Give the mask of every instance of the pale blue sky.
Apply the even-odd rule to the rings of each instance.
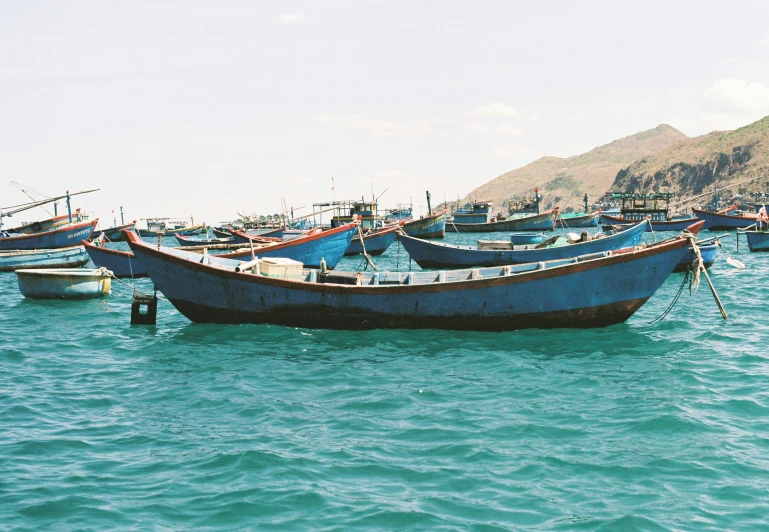
[[[737,127],[769,114],[769,2],[511,2],[381,1],[285,2],[113,1],[0,2],[0,207],[24,201],[11,179],[54,196],[68,189],[102,188],[85,199],[87,209],[111,220],[110,211],[122,204],[129,218],[191,215],[210,223],[234,218],[237,211],[278,213],[281,197],[296,208],[332,199],[331,176],[335,177],[337,200],[371,195],[371,182],[384,207],[413,198],[418,209],[428,188],[436,200],[459,197],[498,175],[546,155],[568,156],[664,122],[690,135]]]

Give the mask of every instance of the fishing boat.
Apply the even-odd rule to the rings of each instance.
[[[446,223],[446,230],[450,232],[501,232],[534,231],[550,231],[554,230],[558,211],[558,207],[541,214],[519,215],[515,217],[509,217],[504,220],[481,223],[465,223],[457,222],[457,213],[454,214],[454,220]]]
[[[307,234],[293,239],[280,242],[264,244],[259,247],[255,246],[253,251],[259,258],[273,257],[286,258],[301,262],[306,268],[320,268],[322,259],[329,270],[335,268],[349,246],[352,239],[357,233],[359,227],[355,222],[337,227],[324,230],[317,228],[312,230]],[[243,260],[250,260],[253,252],[249,247],[226,253],[227,258]]]
[[[0,271],[13,271],[19,269],[44,268],[73,268],[86,265],[89,261],[89,257],[83,246],[73,246],[67,248],[32,250],[22,250],[0,251]]]
[[[190,236],[203,234],[207,232],[208,227],[204,224],[194,225],[196,224],[188,225],[183,221],[173,221],[168,218],[146,218],[147,229],[139,228],[136,229],[140,236],[146,238],[169,235],[170,237],[173,233],[177,233],[183,236]]]
[[[278,279],[261,275],[258,260],[245,263],[211,255],[204,257],[181,249],[150,245],[129,233],[129,246],[147,270],[154,284],[180,312],[193,322],[238,323],[266,323],[298,327],[345,329],[406,328],[434,328],[485,331],[564,327],[577,328],[598,327],[624,322],[649,299],[664,282],[687,251],[690,240],[681,236],[637,249],[631,248],[550,262],[438,272],[328,272],[303,269],[299,280]]]
[[[646,229],[647,232],[666,232],[664,231],[679,232],[685,230],[688,226],[697,221],[695,217],[684,218],[661,221],[659,220],[655,221],[649,220],[649,224]],[[604,230],[610,231],[618,227],[627,226],[637,223],[637,221],[618,216],[612,216],[604,214],[600,216],[604,223],[602,226]]]
[[[36,233],[49,230],[56,227],[70,223],[70,217],[67,213],[63,215],[55,216],[49,219],[27,223],[21,226],[4,230],[8,233],[12,235],[27,234]],[[80,209],[77,209],[72,215],[72,221],[82,221]]]
[[[384,217],[385,222],[399,222],[408,221],[413,218],[413,208],[412,204],[398,204],[395,208],[387,210]]]
[[[83,244],[84,248],[91,260],[97,267],[104,268],[112,272],[115,277],[122,278],[139,278],[148,276],[146,271],[136,258],[132,252],[113,249],[105,247],[92,242],[84,241]]]
[[[123,232],[125,230],[133,231],[137,222],[136,219],[130,223],[111,227],[107,229],[95,231],[94,232],[91,238],[95,240],[103,237],[112,242],[117,242],[126,241]]]
[[[368,230],[377,228],[382,226],[377,213],[377,205],[376,201],[366,201],[362,198],[361,200],[333,201],[334,202],[314,204],[313,207],[323,207],[328,206],[332,207],[334,214],[331,219],[331,226],[332,228],[351,223],[357,220],[360,224],[362,230]]]
[[[556,224],[556,227],[569,228],[580,228],[597,227],[601,214],[601,210],[590,213],[579,212],[573,213],[559,213]]]
[[[559,212],[556,224],[556,227],[567,228],[578,228],[597,227],[600,219],[601,213],[600,209],[592,212],[589,209],[589,199],[586,192],[583,199],[584,212],[573,212],[567,213]],[[539,203],[540,196],[535,188],[537,203]]]
[[[399,223],[388,227],[382,228],[369,231],[360,235],[354,235],[349,245],[344,254],[346,256],[350,256],[364,253],[364,245],[366,253],[371,256],[377,256],[383,254],[395,240],[397,236],[397,232],[399,228]],[[361,237],[363,241],[361,244]]]
[[[82,240],[90,237],[99,219],[69,224],[55,227],[47,231],[3,237],[0,238],[0,250],[32,250],[51,249],[71,247]]]
[[[448,209],[444,209],[438,212],[433,213],[415,220],[410,221],[401,226],[403,231],[408,235],[417,238],[427,239],[434,238],[444,238],[445,236],[448,213]]]
[[[712,231],[742,229],[750,227],[756,224],[760,215],[756,213],[749,213],[729,214],[729,212],[734,212],[738,206],[734,206],[717,212],[713,212],[692,208],[692,212],[700,219],[705,221],[705,229]]]
[[[464,268],[474,266],[497,266],[565,259],[600,252],[608,251],[637,245],[642,238],[646,221],[611,235],[600,235],[592,238],[585,232],[578,242],[562,245],[552,245],[561,240],[566,241],[566,236],[555,236],[536,246],[523,246],[517,249],[510,243],[500,242],[507,245],[507,249],[499,249],[500,246],[483,246],[471,247],[421,241],[404,235],[399,235],[399,240],[411,258],[422,268]],[[700,230],[698,226],[691,229],[695,231]]]
[[[111,278],[109,272],[102,268],[96,269],[26,269],[16,270],[19,290],[24,297],[34,299],[62,299],[77,300],[98,298],[109,294],[111,287]]]
[[[224,238],[200,238],[184,236],[178,233],[174,233],[174,236],[181,247],[203,246],[221,244],[230,244],[235,243],[235,238],[231,236]]]
[[[737,237],[738,239],[740,234],[745,234],[750,252],[764,252],[769,251],[769,224],[767,221],[766,208],[760,214],[759,218],[751,229],[737,232]]]

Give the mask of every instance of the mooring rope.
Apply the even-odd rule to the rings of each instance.
[[[147,297],[153,297],[153,294],[147,294],[139,290],[133,285],[121,279],[114,275],[114,273],[109,270],[105,268],[99,268],[106,272],[111,278],[126,286],[132,290],[133,292],[137,293],[142,296]],[[158,296],[156,292],[154,295],[158,300],[166,300],[162,296]]]
[[[652,321],[648,322],[648,325],[652,325],[657,323],[665,318],[672,310],[675,305],[678,301],[687,282],[690,281],[690,272],[691,271],[687,270],[683,280],[676,293],[671,303],[661,315]]]

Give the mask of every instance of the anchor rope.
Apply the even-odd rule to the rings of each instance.
[[[104,271],[113,279],[124,285],[129,288],[134,292],[139,294],[145,297],[153,297],[152,293],[151,295],[143,292],[139,290],[133,285],[121,279],[116,276],[110,271],[105,268],[99,268]],[[159,300],[167,300],[163,297],[156,294],[154,296]]]
[[[675,305],[678,301],[688,280],[690,282],[690,272],[687,270],[683,280],[676,293],[671,303],[660,316],[653,320],[647,323],[648,325],[652,325],[657,323],[664,319],[672,310]]]

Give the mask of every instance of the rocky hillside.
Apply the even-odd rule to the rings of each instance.
[[[769,116],[735,131],[718,131],[681,141],[665,149],[640,159],[619,172],[611,187],[611,191],[624,191],[647,192],[669,190],[677,193],[679,197],[684,198],[699,194],[715,184],[721,187],[731,183],[736,183],[758,176],[769,175]],[[758,181],[733,192],[744,192],[760,188],[767,183]]]
[[[596,148],[586,153],[568,158],[544,157],[526,166],[506,173],[479,187],[466,196],[463,201],[478,200],[492,200],[496,208],[501,208],[503,201],[509,198],[530,195],[534,187],[539,187],[544,204],[548,208],[557,204],[566,211],[574,209],[579,210],[585,191],[594,202],[611,187],[619,171],[630,166],[633,162],[670,147],[687,138],[683,133],[668,125],[663,124],[653,129],[635,134]]]

